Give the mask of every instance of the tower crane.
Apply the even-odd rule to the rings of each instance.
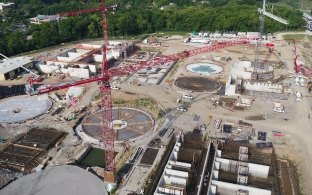
[[[259,36],[257,40],[257,44],[256,49],[255,58],[253,66],[254,66],[256,70],[265,68],[264,64],[260,62],[260,57],[259,57],[261,45],[262,45],[262,39],[264,28],[265,16],[269,17],[270,18],[283,24],[288,25],[289,23],[288,21],[280,17],[266,11],[266,0],[263,0],[263,3],[262,8],[258,8],[258,12],[260,13],[259,21],[260,19],[259,32]]]
[[[179,53],[167,56],[155,58],[149,61],[144,61],[139,63],[126,66],[113,68],[109,69],[106,54],[108,44],[107,27],[107,11],[111,10],[113,11],[117,8],[116,4],[110,7],[106,7],[106,1],[102,0],[101,7],[86,10],[76,11],[60,14],[60,16],[65,16],[67,17],[99,11],[102,13],[103,20],[102,27],[103,27],[104,41],[102,49],[103,54],[102,69],[102,73],[100,76],[88,79],[58,84],[45,85],[35,90],[31,87],[31,82],[26,88],[27,92],[31,95],[41,94],[71,87],[99,81],[101,82],[100,90],[101,98],[102,125],[103,129],[103,141],[105,149],[105,160],[104,181],[111,184],[115,183],[116,177],[116,172],[114,156],[114,144],[115,136],[112,124],[112,109],[111,90],[109,81],[111,77],[126,74],[133,73],[143,68],[158,66],[168,62],[174,61],[192,56],[197,55],[232,46],[242,44],[246,44],[249,42],[245,40],[226,41],[214,43],[209,46],[188,51],[184,51]]]
[[[294,56],[294,74],[292,74],[296,77],[300,77],[305,78],[305,77],[312,78],[312,69],[305,66],[299,63],[298,60],[299,54],[298,56],[296,42],[297,41],[293,40],[293,44],[294,50],[293,48]],[[305,76],[300,76],[299,73],[300,73]]]
[[[100,91],[101,97],[101,109],[102,117],[103,137],[103,141],[105,149],[105,164],[104,177],[104,181],[110,184],[115,183],[116,177],[115,159],[114,148],[114,133],[113,128],[111,124],[112,120],[112,110],[111,93],[109,81],[110,76],[108,70],[108,64],[106,55],[107,51],[108,42],[107,29],[107,11],[114,11],[117,9],[117,5],[113,5],[108,7],[106,5],[106,0],[101,0],[101,4],[99,7],[95,8],[88,9],[76,11],[67,12],[58,14],[61,17],[70,17],[85,14],[96,12],[102,12],[102,24],[103,36],[104,40],[102,50],[103,57],[102,62],[102,71],[101,76],[96,80],[101,81]],[[78,84],[72,83],[71,87]],[[32,86],[32,82],[30,82],[30,87]]]

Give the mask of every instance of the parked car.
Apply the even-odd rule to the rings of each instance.
[[[188,109],[181,106],[180,106],[176,109],[181,112],[186,112],[187,110]]]
[[[117,86],[111,86],[111,89],[118,90],[121,88]]]
[[[182,97],[186,99],[190,99],[191,100],[195,98],[191,95],[189,94],[188,94],[184,94]]]

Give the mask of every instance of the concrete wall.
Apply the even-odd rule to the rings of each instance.
[[[0,81],[6,80],[5,79],[5,75],[4,74],[0,74]]]
[[[68,68],[68,72],[71,77],[86,78],[90,78],[90,73],[89,69],[77,68]]]
[[[236,62],[231,65],[231,69],[230,73],[233,80],[241,79],[241,78],[245,80],[250,80],[251,78],[252,71],[253,69],[251,67],[251,62],[249,61],[238,61],[240,62]]]
[[[271,195],[271,191],[270,190],[266,190],[252,187],[248,186],[241,185],[229,183],[224,182],[220,181],[217,181],[213,180],[212,183],[212,185],[217,186],[217,190],[219,188],[223,188],[235,191],[241,190],[245,190],[248,191],[248,195]],[[212,189],[211,192],[213,192]]]
[[[88,67],[91,73],[96,73],[97,71],[96,70],[96,66],[94,65],[88,65]]]
[[[221,157],[222,153],[222,151],[221,150],[217,150],[217,151],[216,155],[217,153],[216,157]]]
[[[182,167],[187,168],[191,168],[191,164],[190,163],[186,163],[182,162],[174,161],[169,160],[168,163],[169,165],[173,165]]]
[[[80,68],[67,67],[64,63],[54,63],[50,64],[37,64],[36,66],[39,70],[40,71],[47,74],[54,73],[59,73],[70,74],[68,75],[72,77],[85,78],[90,78],[90,72],[92,73],[96,73],[96,66],[94,65],[79,65]]]
[[[188,172],[180,171],[171,169],[171,168],[166,167],[165,172],[166,175],[174,176],[182,178],[188,178]]]
[[[53,65],[37,64],[36,66],[39,71],[43,73],[49,74],[54,72],[56,73],[60,73],[61,71],[60,66],[54,65]]]
[[[116,50],[111,50],[107,52],[107,60],[111,60],[112,58],[116,59],[120,58],[121,54],[121,52]],[[98,62],[102,62],[103,56],[102,54],[93,54],[93,61]]]
[[[188,172],[181,171],[175,170],[172,169],[172,165],[169,164],[177,164],[185,166],[189,166],[188,163],[178,162],[173,162],[177,160],[177,154],[181,145],[181,143],[177,142],[176,143],[171,153],[168,161],[165,167],[165,169],[159,181],[156,189],[154,193],[154,195],[161,194],[163,194],[166,189],[164,186],[166,184],[173,185],[184,186],[183,188],[185,189],[188,177]]]
[[[159,192],[160,193],[154,193],[154,195],[162,195],[166,194],[175,195],[183,195],[183,192],[176,190],[174,191],[171,189],[160,187],[158,188]]]
[[[256,177],[267,178],[268,176],[270,166],[255,164],[251,163],[247,163],[248,169],[248,175],[254,176]],[[230,160],[221,158],[216,158],[215,166],[216,170],[219,170],[221,166],[224,167],[228,167],[228,166],[230,163],[230,161],[233,161],[238,163],[239,161]],[[220,166],[219,166],[220,164],[219,163],[223,164]],[[226,169],[225,171],[227,171]]]
[[[225,95],[228,96],[239,95],[237,94],[236,93],[236,86],[235,84],[231,84],[232,78],[233,77],[229,76],[226,82],[225,89]]]
[[[283,86],[281,85],[274,84],[268,83],[252,82],[246,81],[244,82],[243,83],[243,87],[245,90],[256,91],[266,92],[275,93],[283,93]]]
[[[182,178],[174,176],[168,175],[166,175],[162,178],[164,178],[165,184],[173,185],[186,186],[187,180],[187,178]]]

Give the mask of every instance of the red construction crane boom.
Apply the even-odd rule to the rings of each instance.
[[[141,69],[151,67],[158,66],[166,63],[171,61],[175,61],[181,59],[205,53],[232,46],[237,45],[247,44],[249,42],[245,40],[238,40],[236,41],[218,42],[206,47],[199,48],[192,50],[188,51],[184,51],[179,53],[168,56],[158,57],[149,61],[144,61],[136,64],[132,64],[125,66],[114,68],[109,69],[109,75],[110,77],[127,74],[133,73]],[[77,81],[59,84],[46,85],[40,88],[36,91],[28,91],[30,95],[35,95],[54,91],[67,88],[73,86],[81,85],[102,80],[102,77],[97,77],[93,78],[87,79]]]
[[[293,49],[294,53],[294,70],[296,74],[301,73],[305,76],[308,77],[312,78],[312,69],[307,67],[303,65],[298,63],[298,59],[299,55],[297,53],[296,41],[294,40],[293,39],[294,51]]]
[[[82,10],[67,12],[62,13],[58,14],[59,16],[64,17],[69,17],[85,14],[101,11],[102,12],[111,11],[115,11],[117,9],[117,5],[116,4],[111,6],[106,7],[103,3],[103,0],[102,1],[101,6],[99,7],[93,8]]]

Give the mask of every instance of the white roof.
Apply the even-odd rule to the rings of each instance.
[[[29,63],[32,62],[32,57],[23,56],[25,57],[20,57],[12,58],[12,59],[1,62],[0,63],[0,74],[4,74],[16,69]]]
[[[73,87],[69,87],[67,92],[66,95],[67,100],[69,97],[70,96],[74,96],[75,98],[80,97],[83,92],[84,88],[85,87],[74,86]]]
[[[283,108],[284,107],[282,103],[276,102],[274,102],[274,107],[277,108]]]

